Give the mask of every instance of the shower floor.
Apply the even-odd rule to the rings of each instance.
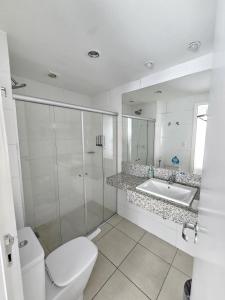
[[[109,209],[104,208],[104,214],[105,218],[103,218],[103,208],[97,203],[93,201],[88,203],[87,216],[88,221],[85,225],[83,214],[84,216],[84,211],[83,207],[78,208],[66,214],[61,217],[39,226],[34,229],[38,236],[40,242],[44,249],[46,255],[58,247],[62,244],[72,239],[82,235],[86,235],[94,230],[105,221],[111,217],[111,216],[116,213]]]

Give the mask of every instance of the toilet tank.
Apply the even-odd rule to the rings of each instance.
[[[25,227],[18,231],[19,247],[20,259],[22,271],[23,286],[24,294],[24,300],[45,300],[45,271],[44,252],[42,247],[39,241],[34,233],[30,227]]]

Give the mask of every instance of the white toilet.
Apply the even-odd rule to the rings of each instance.
[[[24,294],[24,300],[83,300],[83,293],[96,261],[98,253],[98,250],[94,243],[85,237],[79,237],[64,244],[55,250],[47,256],[46,261],[44,258],[44,251],[38,239],[30,227],[25,227],[18,232],[18,236],[20,245],[20,256],[22,271]]]

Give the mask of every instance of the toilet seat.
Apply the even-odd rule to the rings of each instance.
[[[90,240],[85,237],[79,237],[64,244],[49,254],[45,261],[47,269],[49,276],[55,285],[59,287],[64,287],[68,285],[73,281],[88,268],[96,260],[98,253],[97,247]]]

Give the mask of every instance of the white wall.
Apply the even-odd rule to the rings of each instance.
[[[183,170],[191,172],[192,165],[191,161],[192,157],[193,127],[194,116],[195,112],[195,105],[198,103],[208,103],[209,98],[209,94],[200,94],[202,95],[187,96],[187,97],[171,99],[167,100],[161,100],[157,102],[156,126],[155,143],[155,165],[158,165],[158,161],[161,160],[161,166],[166,167],[172,166],[171,159],[176,155],[180,161],[179,167]],[[176,125],[176,122],[179,122],[179,125]]]
[[[20,83],[25,83],[28,85],[24,88],[22,88],[13,90],[13,94],[17,94],[21,95],[37,97],[44,98],[56,101],[69,103],[71,104],[85,106],[90,106],[91,104],[91,99],[89,96],[78,93],[51,85],[41,83],[30,79],[12,75],[13,78]],[[51,79],[54,80],[58,80],[56,79]]]

